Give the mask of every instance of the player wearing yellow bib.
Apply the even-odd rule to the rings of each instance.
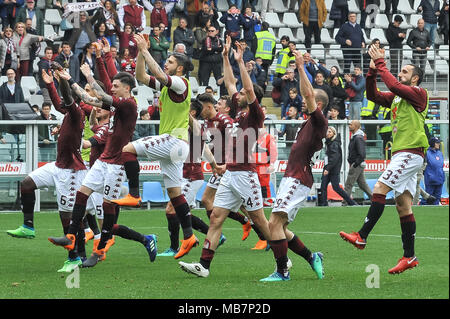
[[[185,77],[186,73],[193,70],[193,66],[186,54],[174,53],[167,59],[163,70],[148,52],[148,43],[143,36],[138,34],[135,39],[139,49],[136,66],[136,76],[137,80],[160,92],[160,123],[158,136],[150,136],[131,142],[123,148],[122,156],[124,160],[124,166],[129,182],[130,193],[124,198],[114,202],[123,206],[140,206],[139,181],[139,163],[136,156],[146,156],[152,161],[159,161],[164,182],[171,203],[174,208],[184,233],[184,239],[178,253],[173,258],[178,259],[189,252],[191,248],[197,245],[198,241],[192,231],[192,224],[189,206],[181,191],[181,186],[183,174],[183,165],[189,153],[188,130],[191,119],[189,115],[191,96],[191,90],[189,82]],[[146,74],[146,64],[149,70],[151,75]]]
[[[370,68],[367,75],[366,84],[367,98],[377,104],[391,109],[391,120],[393,141],[391,162],[378,180],[374,187],[372,201],[369,211],[362,227],[359,231],[348,234],[340,231],[341,237],[359,249],[364,249],[366,245],[366,239],[383,212],[387,193],[394,189],[396,205],[400,220],[404,253],[397,265],[389,270],[389,274],[397,274],[419,265],[414,250],[414,244],[416,228],[416,224],[412,209],[412,202],[416,189],[417,172],[421,169],[424,159],[424,155],[428,142],[424,128],[424,124],[428,108],[428,94],[426,90],[419,87],[423,77],[423,72],[418,66],[410,64],[404,66],[398,75],[398,80],[387,70],[384,58],[384,50],[371,45],[368,53],[371,57]],[[381,76],[382,80],[391,92],[383,92],[377,91],[376,80],[377,74]]]

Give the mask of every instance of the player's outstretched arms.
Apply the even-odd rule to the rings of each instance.
[[[231,37],[227,36],[226,39],[222,53],[223,57],[223,65],[224,75],[223,80],[229,96],[233,96],[237,91],[236,84],[236,80],[234,76],[233,72],[229,59],[229,54],[231,46]]]
[[[317,107],[315,100],[314,89],[311,83],[308,78],[304,69],[304,64],[303,55],[300,51],[294,50],[293,53],[294,54],[297,67],[300,77],[300,92],[305,101],[307,108],[309,114],[315,111]]]
[[[91,70],[88,64],[84,63],[80,68],[83,74],[86,78],[88,82],[91,87],[95,92],[97,96],[97,98],[100,102],[102,104],[108,105],[108,106],[112,105],[113,101],[112,96],[108,95],[100,86],[94,78],[93,78]]]
[[[156,61],[154,60],[149,51],[149,44],[142,34],[137,34],[133,36],[136,41],[139,51],[139,55],[141,55],[145,61],[146,65],[147,65],[150,72],[162,85],[166,85],[168,81],[167,76]],[[136,65],[136,70],[140,71],[140,76],[142,76],[142,72],[146,73],[145,72],[145,67],[141,69],[138,68],[138,65]],[[149,78],[147,81],[147,77],[143,76],[143,80],[137,79],[144,83],[149,83]]]

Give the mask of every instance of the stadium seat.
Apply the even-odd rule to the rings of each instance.
[[[436,65],[436,69],[438,74],[441,75],[448,75],[449,73],[449,66],[447,61],[445,60],[437,60],[435,61]]]
[[[301,27],[301,23],[299,21],[297,17],[297,14],[293,12],[285,12],[283,16],[282,22],[288,27],[291,28],[297,28]]]
[[[265,17],[265,21],[273,28],[277,28],[286,27],[286,25],[280,21],[277,13],[273,12],[267,12]]]
[[[328,12],[332,11],[331,10],[332,5],[333,1],[334,0],[325,0],[325,5]]]
[[[339,30],[339,28],[334,28],[333,31],[333,38],[335,39],[337,34]]]
[[[304,43],[305,37],[304,31],[303,27],[297,29],[296,37],[297,39],[300,43]]]
[[[31,94],[28,88],[26,87],[22,87],[23,94],[25,102],[29,102],[30,100]]]
[[[34,59],[33,64],[33,73],[35,73],[39,72],[39,66],[38,68],[39,59]]]
[[[42,105],[44,101],[44,97],[42,95],[38,95],[34,94],[35,95],[31,95],[29,99],[29,104],[31,105],[35,105],[42,106]]]
[[[283,27],[278,30],[277,42],[278,41],[285,35],[289,37],[290,41],[296,42],[294,43],[300,42],[294,35],[291,29],[292,28],[287,28]]]
[[[21,87],[27,87],[31,93],[36,93],[40,89],[34,76],[23,76],[21,77],[21,81],[20,83]]]
[[[323,45],[321,44],[312,44],[311,47],[311,56],[314,58],[321,59],[325,59],[325,49]]]
[[[44,24],[44,37],[47,38],[51,36],[55,35],[56,32],[55,31],[53,25],[49,24]]]
[[[47,42],[44,41],[39,43],[40,47],[39,54],[38,52],[38,57],[41,58],[45,56],[45,49],[47,46]]]
[[[223,12],[227,12],[229,8],[229,6],[227,0],[218,0],[217,3],[217,7],[218,11]]]
[[[329,54],[330,56],[342,61],[344,58],[342,50],[339,44],[331,44]]]
[[[321,42],[326,44],[330,44],[335,43],[335,40],[332,38],[331,37],[328,29],[324,28],[322,28],[321,31]]]
[[[146,28],[145,26],[142,32],[144,34],[151,34],[152,28],[150,26],[146,26]]]
[[[271,0],[272,5],[274,12],[279,13],[284,13],[288,11],[288,6],[282,2],[284,1],[282,0]]]
[[[406,59],[412,60],[412,50],[409,46],[405,44],[404,46],[403,44],[403,57]]]
[[[438,53],[441,58],[447,60],[449,60],[449,45],[441,45],[440,44]]]
[[[210,77],[208,81],[208,85],[212,87],[213,89],[213,91],[217,91],[218,90],[218,86],[215,78],[214,77]]]
[[[45,2],[47,1],[43,0],[37,0],[36,3],[36,7],[42,10],[45,10],[46,3]]]
[[[434,71],[430,64],[429,60],[426,61],[425,71],[425,75],[433,75],[434,73]]]
[[[153,102],[153,90],[149,87],[145,85],[141,85],[137,87],[137,95],[138,99],[140,98],[144,98],[145,100],[149,102]]]
[[[198,92],[199,84],[196,77],[189,77],[189,80],[192,92],[196,93]]]
[[[202,186],[198,191],[196,195],[196,200],[200,202],[201,202],[203,194],[206,188],[207,184],[207,183],[205,180]]]
[[[411,14],[410,16],[410,20],[409,24],[413,26],[414,27],[418,26],[417,25],[418,20],[422,18],[422,15],[420,14]]]
[[[379,179],[366,179],[366,181],[370,189],[373,190],[373,189],[375,185],[378,180]],[[386,199],[393,199],[394,197],[394,192],[392,191],[386,195]],[[369,198],[365,192],[363,192],[364,194],[364,199],[366,200],[370,199]]]
[[[359,12],[361,12],[355,0],[348,0],[348,8],[349,12],[361,13]]]
[[[0,79],[0,85],[6,82],[7,82],[7,76],[5,75],[3,76],[1,76]]]
[[[276,197],[276,190],[273,182],[270,179],[269,186],[270,184],[270,189],[271,197],[274,198]]]
[[[331,184],[330,183],[327,187],[327,200],[340,201],[344,200],[343,199],[341,196],[334,191]],[[343,190],[343,186],[341,183],[340,186]]]
[[[399,1],[398,4],[397,9],[399,13],[404,14],[408,14],[406,15],[417,13],[415,12],[417,11],[410,7],[409,1]]]
[[[143,182],[143,187],[142,202],[147,202],[148,209],[150,209],[150,204],[151,202],[156,203],[166,203],[170,201],[170,199],[167,195],[165,191],[163,189],[160,182]]]
[[[61,16],[58,10],[56,9],[46,9],[45,12],[45,21],[46,21],[52,25],[57,25],[59,26],[62,20]]]
[[[380,1],[379,12],[379,13],[383,13],[385,12],[386,4],[385,6],[385,1]]]
[[[221,15],[222,17],[222,12],[218,11],[220,12],[217,12],[218,16],[217,21],[219,25],[220,28],[224,28],[225,26],[225,24],[220,21]]]
[[[387,16],[385,15],[387,14],[378,14],[375,19],[375,28],[380,28],[387,29],[389,25],[389,21]]]
[[[323,25],[323,27],[329,29],[333,29],[334,27],[334,21],[332,20],[330,20],[329,15],[328,13],[326,20]]]
[[[388,42],[387,40],[383,29],[375,28],[371,30],[370,35],[370,39],[373,40],[376,38],[379,39],[381,44],[388,44]]]
[[[340,65],[338,60],[334,59],[326,59],[326,68],[329,69],[333,66],[338,66],[340,70],[341,69],[342,69]]]

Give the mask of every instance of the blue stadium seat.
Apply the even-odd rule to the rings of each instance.
[[[163,189],[160,182],[144,182],[143,185],[143,192],[142,201],[148,203],[148,207],[150,207],[150,202],[158,203],[162,203],[169,202],[170,200],[166,193]]]
[[[367,179],[366,181],[370,189],[373,191],[373,189],[375,185],[378,180],[379,179]],[[394,192],[392,191],[386,195],[386,199],[394,199]],[[364,191],[364,199],[367,200],[369,199],[366,193]]]
[[[270,181],[270,187],[271,197],[274,198],[276,197],[276,192],[275,187],[272,181]]]
[[[207,183],[207,181],[204,181],[203,185],[202,186],[198,191],[196,195],[196,200],[200,202],[201,202],[202,197],[206,187]]]

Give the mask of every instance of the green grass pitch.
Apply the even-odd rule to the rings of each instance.
[[[414,207],[414,213],[417,221],[416,254],[420,263],[418,267],[398,275],[388,275],[387,270],[395,265],[402,254],[399,219],[394,207],[389,205],[370,236],[366,250],[360,251],[342,240],[338,235],[339,231],[358,231],[367,212],[368,207],[352,207],[302,208],[290,227],[312,251],[324,252],[325,279],[318,280],[308,264],[299,256],[289,252],[289,256],[292,260],[291,282],[263,283],[258,280],[273,273],[275,265],[272,252],[250,250],[258,240],[253,231],[245,242],[241,240],[242,228],[237,222],[227,219],[222,230],[228,241],[216,251],[209,278],[197,278],[182,271],[173,257],[158,257],[154,263],[150,263],[147,252],[141,244],[119,238],[109,252],[106,259],[94,268],[79,270],[79,288],[66,288],[66,276],[56,272],[62,265],[68,254],[63,248],[53,246],[47,239],[48,236],[57,236],[62,233],[58,213],[37,213],[35,217],[36,239],[15,239],[6,235],[6,230],[15,228],[22,223],[22,213],[0,213],[0,298],[64,298],[116,298],[177,299],[181,298],[204,299],[287,299],[396,298],[404,299],[427,298],[436,299],[449,298],[449,207]],[[163,210],[134,210],[122,210],[119,222],[145,234],[154,233],[158,235],[158,247],[161,252],[169,246],[166,217]],[[201,244],[181,260],[188,262],[198,262],[205,235],[196,233]],[[365,282],[373,282],[367,277],[375,274],[371,266],[379,269],[379,288],[368,288]],[[193,210],[196,215],[207,221],[205,210]],[[92,249],[92,240],[87,247],[88,254]],[[267,217],[271,210],[266,210]]]

